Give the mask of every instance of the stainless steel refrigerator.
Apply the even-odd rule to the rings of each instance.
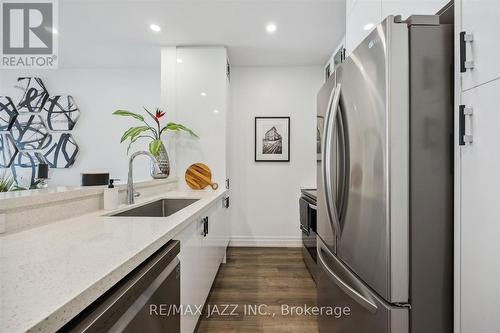
[[[439,16],[413,16],[403,23],[399,17],[390,16],[375,28],[338,68],[318,93],[318,123],[322,129],[321,159],[318,163],[318,263],[320,267],[318,281],[318,300],[321,307],[349,307],[349,314],[340,316],[322,314],[319,324],[320,332],[365,333],[421,333],[439,333],[452,332],[453,248],[453,139],[453,26],[439,23]]]

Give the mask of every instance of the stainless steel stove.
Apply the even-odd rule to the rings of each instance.
[[[302,246],[303,258],[305,263],[315,282],[316,282],[317,272],[317,244],[316,213],[317,208],[316,199],[316,189],[301,189],[301,196],[299,200],[300,216],[300,228],[302,232]]]

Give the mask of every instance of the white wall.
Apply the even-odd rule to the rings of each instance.
[[[159,71],[160,57],[160,51],[158,47],[158,69],[152,68],[116,68],[112,69],[100,68],[45,70],[34,71],[6,70],[0,70],[0,95],[17,95],[19,90],[14,88],[18,76],[37,76],[42,78],[50,94],[68,94],[74,96],[75,100],[81,111],[81,116],[73,131],[73,135],[80,149],[74,166],[68,169],[53,169],[50,174],[50,185],[80,185],[80,172],[91,171],[103,171],[110,172],[111,176],[126,182],[128,166],[128,158],[126,154],[127,145],[119,143],[122,133],[131,126],[136,126],[137,122],[127,118],[113,116],[112,112],[119,108],[141,112],[143,106],[152,108],[160,105],[160,75]],[[135,179],[140,180],[149,179],[149,161],[144,156],[137,159],[135,170]],[[142,143],[138,141],[130,151],[147,150],[147,143]]]
[[[323,82],[323,66],[316,67],[233,67],[231,85],[231,100],[229,116],[229,166],[231,182],[231,212],[232,244],[244,246],[260,245],[265,246],[300,246],[298,202],[301,187],[316,187],[316,95]],[[254,116],[291,116],[291,147],[289,163],[254,162]]]

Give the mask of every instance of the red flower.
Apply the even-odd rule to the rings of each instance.
[[[165,115],[165,112],[164,112],[159,109],[157,109],[155,113],[155,118],[158,119],[159,119]]]

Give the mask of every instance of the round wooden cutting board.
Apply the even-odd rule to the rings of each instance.
[[[185,178],[186,182],[191,189],[200,190],[205,188],[210,185],[213,190],[215,190],[219,187],[217,183],[212,183],[211,177],[212,177],[210,168],[206,164],[200,163],[195,163],[188,167],[185,173]]]

